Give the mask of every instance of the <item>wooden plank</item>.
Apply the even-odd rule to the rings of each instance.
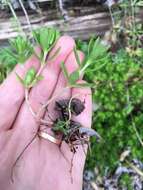
[[[70,35],[75,38],[88,39],[91,35],[95,34],[100,36],[104,35],[106,31],[109,31],[112,25],[111,18],[109,12],[106,11],[108,10],[102,10],[101,12],[95,7],[73,7],[70,9],[68,9],[68,13],[70,20],[67,22],[63,22],[65,21],[61,19],[61,15],[59,11],[55,10],[51,10],[45,11],[42,12],[42,16],[37,13],[33,14],[35,13],[29,15],[29,20],[30,18],[32,28],[35,29],[40,27],[43,26],[55,27],[59,29],[62,33]],[[11,23],[13,22],[9,19],[11,18],[4,17],[6,18],[0,18],[0,42],[5,41],[10,38],[15,37],[19,34],[16,27]],[[29,26],[28,26],[24,15],[18,17],[21,23],[22,27],[22,28],[25,32],[29,34],[30,32]],[[142,22],[143,24],[142,14],[143,16],[143,12],[142,10],[138,13],[137,18],[138,22]]]
[[[54,10],[47,13],[45,11],[41,17],[38,16],[40,15],[30,15],[29,17],[31,21],[31,25],[33,29],[39,28],[40,27],[44,25],[44,26],[55,27],[59,29],[62,33],[70,35],[75,38],[78,38],[78,36],[83,39],[86,39],[93,34],[97,34],[102,33],[110,29],[111,23],[110,14],[107,12],[103,12],[99,13],[89,14],[90,12],[93,13],[93,8],[88,8],[81,10],[82,14],[84,13],[84,16],[77,16],[72,13],[70,12],[72,10],[68,10],[69,15],[71,19],[67,22],[63,21],[65,20],[59,19],[57,18],[49,21],[49,15],[56,15],[55,18],[60,13]],[[18,28],[13,25],[11,20],[7,18],[7,19],[0,18],[0,40],[6,40],[12,37],[16,37],[18,34],[17,29]],[[29,27],[24,16],[20,16],[19,19],[21,23],[22,27],[22,28],[25,32],[29,33]],[[72,14],[75,16],[73,18]]]

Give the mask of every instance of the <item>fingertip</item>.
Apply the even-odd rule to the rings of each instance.
[[[60,37],[57,43],[62,44],[66,42],[67,44],[73,47],[75,46],[75,42],[73,38],[72,37],[67,35],[62,35],[64,36]]]
[[[62,55],[68,53],[66,52],[71,52],[75,45],[75,42],[73,38],[69,36],[61,36],[57,41],[55,45],[51,51],[49,55],[49,57],[52,57],[59,48],[60,48],[59,56],[60,54]]]

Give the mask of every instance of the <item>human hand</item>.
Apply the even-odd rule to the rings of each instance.
[[[15,72],[22,76],[23,76],[30,67],[34,66],[37,71],[40,65],[36,57],[32,56],[26,63],[23,68],[18,65],[0,87],[0,190],[68,190],[78,190],[82,189],[82,176],[85,159],[85,155],[81,147],[79,147],[74,157],[72,173],[73,183],[71,183],[71,177],[69,172],[72,154],[67,144],[63,142],[61,146],[61,152],[57,145],[45,139],[38,137],[37,133],[39,126],[35,119],[30,112],[28,107],[24,99],[24,89],[16,77]],[[64,36],[60,38],[51,52],[51,54],[59,47],[61,47],[60,52],[56,59],[48,64],[42,73],[44,79],[37,84],[30,92],[29,96],[29,100],[35,112],[37,112],[41,106],[43,104],[50,98],[61,92],[61,90],[66,85],[66,81],[60,68],[61,61],[65,61],[65,64],[69,73],[73,72],[78,66],[73,51],[72,51],[75,44],[73,40],[70,37]],[[92,105],[91,98],[91,92],[89,88],[71,88],[73,89],[68,89],[58,96],[58,98],[69,98],[77,94],[81,94],[78,98],[85,101],[85,110],[73,120],[80,122],[85,127],[91,127],[91,109]],[[53,119],[55,116],[54,107],[54,103],[50,103],[48,110]],[[28,144],[33,138],[34,136],[35,138],[23,153],[15,165],[16,160]],[[83,60],[84,56],[82,52],[79,52],[80,59]],[[11,177],[13,177],[13,181],[12,183]]]

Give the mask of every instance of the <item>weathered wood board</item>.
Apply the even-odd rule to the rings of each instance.
[[[68,11],[69,18],[68,22],[65,22],[62,17],[61,19],[61,14],[59,10],[53,10],[43,11],[41,14],[35,13],[30,14],[29,17],[31,23],[31,27],[34,29],[43,26],[52,26],[57,27],[62,33],[70,35],[75,38],[80,37],[78,38],[86,39],[90,36],[94,34],[100,34],[100,35],[109,29],[111,25],[111,21],[110,14],[106,11],[99,12],[95,7],[82,7],[84,8],[79,7],[69,8]],[[18,33],[17,28],[13,23],[12,19],[9,18],[11,17],[2,17],[1,15],[0,20],[0,41],[3,41],[9,39],[9,38],[17,36]],[[18,16],[22,27],[24,31],[28,32],[29,30],[29,26],[24,15],[22,15]]]
[[[72,7],[68,9],[67,10],[67,11],[69,18],[68,22],[65,22],[62,17],[61,19],[61,14],[59,10],[53,10],[47,9],[49,10],[43,10],[43,12],[39,13],[35,13],[33,12],[29,14],[29,18],[31,23],[32,30],[42,26],[49,26],[56,27],[62,32],[71,36],[75,38],[86,39],[87,39],[92,35],[100,35],[100,36],[104,35],[106,31],[109,31],[112,26],[112,23],[110,14],[108,10],[109,9],[103,9],[99,8],[92,6],[94,7]],[[15,37],[18,35],[17,26],[14,25],[12,19],[8,16],[2,16],[2,13],[0,13],[1,17],[0,18],[0,43],[4,42],[13,37]],[[20,21],[23,31],[29,33],[30,31],[30,27],[27,23],[25,16],[23,14],[19,14],[18,17]],[[142,14],[139,14],[139,18],[142,18]],[[142,21],[143,23],[143,19],[141,19]]]

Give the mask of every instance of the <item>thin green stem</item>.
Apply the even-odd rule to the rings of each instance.
[[[46,63],[47,52],[45,51],[44,50],[43,57],[41,63],[41,65],[45,65]]]
[[[41,107],[37,113],[37,117],[39,117],[40,116],[42,111],[45,109],[46,109],[46,107],[60,95],[61,95],[61,93],[65,93],[63,92],[70,88],[71,87],[67,86],[63,88],[59,91],[59,93],[58,93],[54,96],[53,96],[43,105]]]
[[[92,62],[88,61],[87,62],[83,68],[79,71],[80,75],[82,75],[82,72],[83,74],[86,69],[91,63]]]
[[[131,163],[127,160],[126,161],[126,162],[135,172],[141,176],[142,179],[143,177],[143,172],[137,167]]]
[[[143,147],[143,142],[138,132],[134,122],[132,120],[132,125],[138,139],[142,147]]]
[[[26,104],[27,104],[30,111],[33,117],[36,118],[36,114],[33,110],[29,100],[29,89],[26,88],[25,91],[25,98]]]
[[[24,13],[29,27],[32,34],[32,28],[28,14],[24,6],[22,1],[20,0],[19,1],[19,2],[22,8]]]
[[[22,27],[16,14],[10,2],[7,2],[8,5],[10,9],[15,20],[18,26],[19,31],[22,32],[23,32]]]
[[[134,0],[130,0],[131,2],[131,12],[132,22],[132,26],[131,30],[133,31],[133,44],[132,44],[134,48],[136,46],[136,42],[135,37],[136,29],[135,16],[135,5],[133,1]]]
[[[113,16],[112,11],[110,6],[108,6],[109,11],[112,23],[112,27],[116,26],[115,25],[114,17]]]

